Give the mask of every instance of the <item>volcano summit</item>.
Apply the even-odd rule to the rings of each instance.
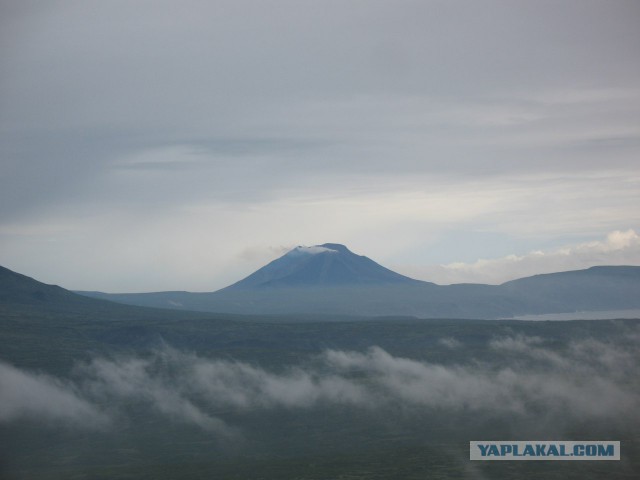
[[[299,246],[291,250],[283,256],[273,261],[242,280],[224,289],[229,290],[276,287],[322,287],[356,285],[373,285],[422,284],[427,283],[415,280],[392,271],[382,266],[365,256],[356,255],[343,245],[332,243],[326,243],[309,247]]]

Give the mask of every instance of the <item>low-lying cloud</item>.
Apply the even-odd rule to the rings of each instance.
[[[42,421],[61,421],[75,425],[93,428],[106,426],[107,416],[88,400],[83,397],[77,386],[69,382],[64,382],[48,375],[31,373],[0,362],[0,423],[21,419],[30,419]]]
[[[171,421],[195,426],[214,434],[230,437],[240,433],[220,412],[232,412],[236,415],[282,409],[287,410],[347,406],[372,412],[404,410],[450,412],[469,411],[484,415],[514,415],[520,418],[539,414],[584,420],[616,420],[633,423],[639,421],[640,389],[633,378],[640,361],[640,349],[637,342],[614,344],[592,339],[572,342],[565,346],[550,348],[548,341],[538,337],[510,336],[491,340],[487,346],[495,361],[490,362],[467,359],[462,364],[445,365],[394,356],[376,346],[362,352],[329,350],[298,365],[271,370],[243,362],[208,358],[167,347],[144,357],[98,358],[75,367],[70,381],[28,372],[0,363],[0,423],[26,418],[51,420],[90,427],[102,426],[126,416],[126,405],[143,404]],[[459,340],[445,338],[444,345],[454,342],[456,347],[465,345]]]

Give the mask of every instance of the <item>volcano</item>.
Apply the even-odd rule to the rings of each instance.
[[[242,290],[260,288],[303,287],[360,286],[422,284],[426,283],[404,276],[386,268],[365,256],[357,255],[352,252],[344,245],[331,243],[307,247],[303,246],[298,246],[279,258],[266,265],[247,277],[223,290]]]

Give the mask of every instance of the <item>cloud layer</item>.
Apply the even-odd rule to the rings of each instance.
[[[166,348],[146,357],[99,358],[76,367],[70,381],[16,369],[6,364],[0,365],[0,422],[10,422],[26,419],[98,428],[126,418],[126,404],[142,404],[169,420],[196,427],[228,439],[242,433],[218,411],[233,411],[234,415],[253,414],[279,409],[289,411],[346,406],[374,413],[399,411],[447,414],[454,419],[457,412],[475,412],[484,416],[549,419],[572,421],[607,420],[619,424],[635,425],[639,422],[640,391],[633,379],[640,362],[637,331],[629,331],[624,341],[616,344],[590,339],[572,342],[561,348],[550,348],[548,341],[535,337],[517,336],[494,338],[487,347],[497,361],[490,363],[469,360],[453,365],[435,364],[394,356],[375,346],[363,352],[329,350],[300,364],[273,371],[241,362],[211,359]],[[443,341],[453,350],[464,344],[446,337]]]
[[[18,369],[10,365],[0,362],[0,422],[7,422],[22,419],[27,419],[36,421],[69,423],[74,426],[94,428],[106,426],[108,418],[99,408],[88,400],[84,398],[76,386],[70,382],[60,380],[44,374],[36,374]]]

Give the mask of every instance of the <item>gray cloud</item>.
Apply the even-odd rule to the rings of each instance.
[[[498,171],[559,165],[547,155],[525,162],[496,157],[495,148],[484,152],[478,145],[517,138],[526,146],[551,140],[561,123],[568,139],[584,137],[584,118],[607,115],[608,130],[598,123],[587,124],[586,130],[601,126],[586,141],[613,134],[637,115],[634,91],[638,75],[629,38],[637,38],[633,12],[638,6],[619,3],[614,7],[582,3],[516,5],[506,2],[475,3],[409,2],[325,3],[321,10],[311,2],[249,2],[195,2],[187,10],[170,2],[152,5],[112,2],[82,4],[59,2],[56,8],[29,9],[11,18],[11,27],[3,58],[7,74],[2,92],[5,106],[2,124],[13,158],[22,163],[29,149],[27,165],[65,164],[68,177],[58,188],[84,182],[86,170],[101,169],[124,154],[143,149],[155,151],[166,145],[211,145],[214,156],[229,153],[273,154],[271,160],[306,143],[329,146],[344,144],[321,157],[339,170],[389,170],[389,155],[394,154],[392,171],[459,170],[480,174],[490,168]],[[313,170],[315,154],[301,154],[295,161],[299,174]],[[562,100],[562,92],[588,92],[572,104]],[[263,189],[288,170],[274,168]],[[65,147],[56,157],[50,138],[58,138]],[[602,101],[602,84],[615,93]],[[513,135],[497,134],[511,127]]]
[[[182,386],[178,378],[174,378],[170,384],[162,374],[154,375],[150,369],[154,366],[152,361],[133,358],[122,361],[110,361],[102,359],[96,359],[88,366],[78,367],[84,380],[84,388],[92,398],[109,398],[121,401],[125,400],[139,400],[149,404],[160,413],[170,418],[189,424],[196,425],[205,430],[226,436],[232,436],[236,433],[220,419],[210,416],[181,393]],[[180,364],[180,358],[173,353],[160,353],[155,362],[169,361],[168,368],[174,367],[171,362]]]
[[[106,419],[126,415],[126,403],[141,402],[169,420],[195,426],[227,438],[239,437],[240,431],[220,418],[219,411],[232,411],[239,415],[277,409],[311,409],[332,406],[349,406],[371,412],[402,410],[420,412],[445,411],[452,415],[462,411],[474,411],[485,416],[514,416],[524,420],[534,418],[557,423],[598,419],[635,425],[639,420],[640,392],[631,380],[640,361],[636,330],[629,330],[627,340],[615,344],[592,339],[574,341],[561,348],[549,348],[548,341],[538,337],[513,336],[494,339],[488,344],[496,359],[490,363],[469,359],[454,365],[436,364],[394,356],[375,346],[363,352],[329,350],[298,365],[291,365],[276,372],[241,362],[206,358],[167,347],[145,358],[130,357],[102,358],[77,366],[73,373],[74,382],[34,375],[3,364],[1,371],[2,397],[1,420],[5,422],[21,418],[52,419],[79,425],[105,425]],[[110,405],[108,412],[98,405]]]
[[[97,407],[85,399],[81,393],[72,383],[60,380],[44,374],[36,374],[24,371],[7,364],[0,362],[0,422],[7,422],[22,419],[30,419],[38,421],[57,422],[67,423],[72,425],[91,428],[105,428],[108,424],[108,417]]]
[[[613,363],[619,366],[617,360],[628,362],[629,357],[624,355],[612,362],[602,362],[602,357],[610,355],[615,346],[598,344],[601,354],[600,358],[588,358],[584,355],[557,353],[544,348],[535,348],[536,339],[509,338],[492,342],[493,349],[511,349],[537,360],[543,360],[545,368],[539,369],[529,363],[524,367],[516,362],[512,365],[499,368],[490,368],[486,365],[446,367],[393,357],[379,348],[371,349],[367,354],[338,352],[329,352],[329,361],[342,370],[360,369],[375,378],[374,385],[383,392],[385,397],[412,406],[457,410],[462,409],[471,409],[493,414],[515,413],[527,416],[536,410],[545,411],[548,416],[565,415],[571,417],[616,417],[621,412],[634,416],[640,397],[636,391],[629,391],[617,376],[614,380],[610,375],[614,370],[609,370]],[[638,362],[638,351],[633,353],[633,362]],[[603,399],[598,393],[607,391],[607,398]]]
[[[313,244],[325,241],[353,242],[363,253],[392,258],[396,252],[430,248],[429,238],[456,230],[505,232],[516,239],[557,235],[598,236],[612,230],[637,228],[637,171],[640,69],[636,61],[638,2],[530,2],[357,1],[353,2],[270,1],[108,2],[24,2],[2,1],[0,56],[3,74],[0,86],[0,248],[4,264],[73,288],[111,290],[210,289],[238,279],[228,262],[246,249],[266,247],[252,243],[259,229],[266,245]],[[198,244],[202,276],[192,282],[155,285],[159,277],[185,281],[201,274],[178,252],[193,251],[193,238],[213,237],[224,255],[213,256]],[[178,222],[186,235],[159,246],[152,259],[137,251],[139,244],[149,245]],[[83,273],[94,249],[101,249],[105,263],[94,267],[93,284],[84,284]],[[475,208],[489,197],[495,200],[479,216]],[[69,235],[44,235],[64,225]],[[471,212],[463,220],[454,214],[462,208]],[[126,272],[109,272],[120,260]],[[128,251],[136,251],[136,260],[120,258]],[[214,226],[202,232],[203,216]],[[155,224],[135,231],[130,224]],[[28,230],[29,236],[3,233]],[[380,212],[395,210],[394,220]]]
[[[233,407],[242,410],[279,407],[308,408],[323,403],[366,404],[365,392],[357,385],[342,377],[329,374],[322,374],[314,369],[306,370],[300,367],[292,367],[284,373],[278,374],[240,362],[208,359],[166,348],[150,359],[125,358],[113,360],[98,359],[80,369],[82,376],[89,379],[90,390],[101,396],[146,399],[164,413],[171,414],[194,423],[199,423],[198,419],[207,417],[189,399],[198,399],[209,407]],[[198,418],[191,414],[196,411],[200,412]]]

